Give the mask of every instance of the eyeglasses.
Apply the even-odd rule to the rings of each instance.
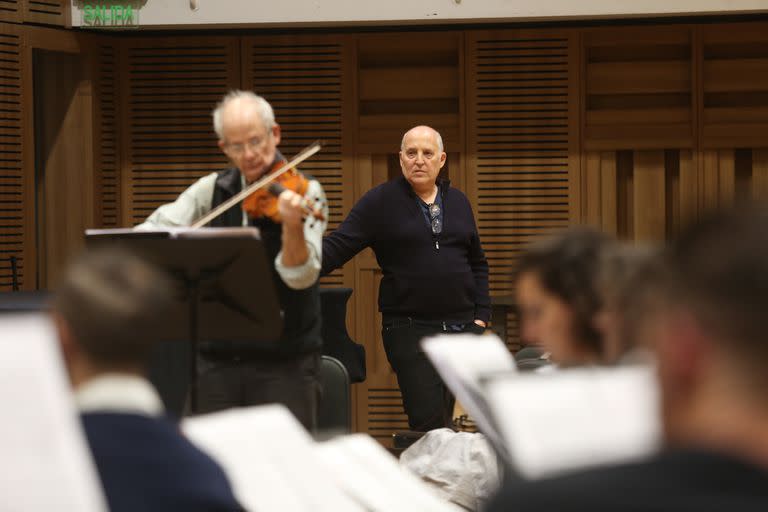
[[[432,234],[436,235],[440,234],[442,230],[442,223],[440,217],[441,210],[439,205],[435,203],[433,203],[426,205],[428,206],[429,214],[431,220],[431,224]]]
[[[228,154],[233,157],[238,157],[245,153],[246,148],[252,152],[258,151],[266,142],[267,138],[254,137],[244,143],[227,144],[225,147]]]

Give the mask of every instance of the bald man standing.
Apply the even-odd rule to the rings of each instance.
[[[397,376],[410,428],[416,431],[425,431],[450,425],[454,400],[419,346],[421,338],[439,333],[483,332],[490,317],[490,302],[488,290],[488,265],[481,246],[470,203],[465,195],[438,176],[446,160],[442,139],[437,131],[427,126],[417,126],[406,132],[402,140],[399,156],[402,176],[374,188],[361,198],[338,229],[323,239],[322,273],[326,274],[341,266],[366,247],[372,248],[383,273],[379,293],[379,309],[382,314],[382,336],[387,357]]]

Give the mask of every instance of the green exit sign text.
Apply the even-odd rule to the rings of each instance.
[[[83,27],[106,28],[113,27],[117,28],[134,27],[138,27],[138,9],[136,9],[128,2],[123,3],[113,2],[83,2],[81,6],[82,18]]]

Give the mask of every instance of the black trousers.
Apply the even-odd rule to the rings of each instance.
[[[202,413],[213,412],[229,408],[274,403],[284,404],[308,431],[315,431],[317,422],[317,412],[321,389],[319,378],[320,355],[317,351],[290,359],[268,359],[249,357],[198,355],[198,411]]]
[[[483,331],[473,323],[465,325],[464,331],[444,331],[441,324],[423,324],[408,318],[386,319],[383,320],[382,335],[385,351],[390,364],[396,374],[409,424],[410,429],[416,431],[427,431],[438,428],[451,427],[455,399],[446,387],[437,372],[420,347],[420,340],[434,334]]]

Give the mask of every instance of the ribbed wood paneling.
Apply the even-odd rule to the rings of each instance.
[[[20,22],[22,18],[21,4],[21,0],[0,0],[0,21]]]
[[[678,150],[639,150],[585,152],[583,167],[583,221],[624,239],[660,242],[676,234],[685,225],[696,217],[700,178],[697,174],[692,152],[688,149]]]
[[[94,165],[97,200],[96,222],[104,228],[121,226],[120,205],[120,173],[121,167],[119,147],[119,134],[120,127],[118,86],[120,77],[118,56],[119,48],[116,44],[103,44],[96,48],[94,78],[94,143],[95,154]]]
[[[702,86],[701,104],[702,114],[702,147],[709,148],[765,147],[768,130],[768,35],[765,24],[753,25],[724,25],[703,27],[701,36]]]
[[[391,447],[393,433],[400,431],[409,431],[408,421],[403,409],[401,395],[397,387],[368,387],[367,392],[367,433],[381,442],[384,446]]]
[[[128,41],[124,49],[127,76],[120,81],[124,86],[121,96],[126,102],[127,134],[123,137],[127,161],[123,183],[127,185],[127,218],[125,224],[133,225],[141,222],[159,205],[172,201],[198,177],[227,167],[227,160],[218,147],[212,126],[211,111],[224,94],[239,84],[239,58],[236,41],[230,38],[198,38],[188,40],[178,39]]]
[[[23,120],[22,109],[23,89],[21,39],[18,35],[0,34],[0,110],[2,114],[0,120],[0,290],[10,290],[12,285],[11,256],[16,258],[20,286],[24,284],[26,263],[24,258],[25,246],[25,229],[28,223],[34,221],[24,217],[25,202],[29,197],[29,191],[25,190],[23,158],[24,135],[22,124]]]
[[[264,96],[273,107],[277,121],[282,129],[281,151],[288,158],[315,140],[321,139],[323,143],[322,151],[301,165],[301,170],[318,179],[323,186],[328,200],[330,213],[328,225],[329,232],[337,227],[351,207],[351,171],[345,172],[343,123],[345,68],[345,47],[341,38],[245,38],[243,45],[244,87]],[[323,286],[344,286],[344,270],[340,269],[320,280]]]
[[[519,251],[537,237],[569,224],[571,211],[570,185],[572,169],[569,153],[574,144],[573,121],[569,106],[570,88],[575,79],[569,72],[573,45],[567,36],[542,33],[535,35],[510,32],[472,34],[468,42],[468,117],[469,185],[475,189],[471,197],[477,210],[477,220],[481,239],[490,267],[490,285],[492,294],[508,294],[512,291],[509,276]]]
[[[584,110],[582,119],[584,134],[584,148],[591,150],[642,148],[692,147],[694,142],[692,29],[680,27],[669,28],[655,27],[653,31],[642,27],[588,30],[583,34]]]
[[[67,12],[71,7],[71,2],[64,0],[27,0],[24,4],[23,20],[26,22],[63,26],[66,24]]]

